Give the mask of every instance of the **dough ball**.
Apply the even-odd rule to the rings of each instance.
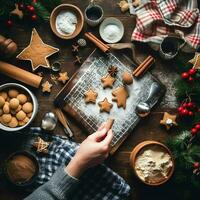
[[[1,96],[0,97],[0,108],[2,108],[3,107],[5,103],[5,99]]]
[[[10,122],[12,118],[11,114],[3,114],[2,117],[2,122],[6,124]]]
[[[19,100],[16,98],[12,98],[9,103],[10,104],[10,108],[14,110],[18,108],[19,104]]]
[[[5,114],[9,114],[10,113],[10,109],[8,101],[7,103],[6,101],[3,107],[3,111]]]
[[[16,89],[10,89],[8,92],[9,97],[12,98],[16,98],[19,93]]]
[[[22,108],[22,106],[20,104],[16,110],[16,112],[19,112]]]
[[[22,94],[19,94],[17,97],[18,101],[19,99],[20,104],[23,104],[27,102],[27,98],[26,95]]]
[[[18,122],[19,126],[24,126],[27,122],[28,124],[29,118],[28,117],[25,117],[24,120]]]
[[[31,118],[33,113],[31,112],[26,115],[28,116],[26,117]]]
[[[23,111],[21,110],[16,114],[16,118],[21,121],[25,119],[26,115],[27,114]]]
[[[1,107],[0,112],[0,117],[3,113],[3,109]]]
[[[132,75],[128,72],[124,72],[122,75],[122,79],[125,84],[129,85],[133,83],[133,79]]]
[[[27,102],[22,106],[22,110],[26,113],[29,113],[33,111],[33,107],[32,103],[28,102]]]
[[[10,128],[14,128],[18,126],[18,120],[14,117],[13,116],[11,120],[8,124],[8,125]]]
[[[8,92],[3,92],[5,91],[1,92],[0,91],[0,96],[1,96],[6,100],[8,96],[7,93]]]

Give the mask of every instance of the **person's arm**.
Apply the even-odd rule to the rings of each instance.
[[[69,196],[78,185],[78,179],[84,172],[84,171],[93,166],[97,165],[101,163],[106,159],[109,154],[109,146],[112,140],[113,136],[112,130],[107,130],[104,123],[98,130],[98,131],[91,135],[86,138],[81,144],[78,150],[75,155],[72,159],[67,166],[60,167],[55,173],[49,181],[40,187],[31,194],[25,200],[63,200],[67,200]]]

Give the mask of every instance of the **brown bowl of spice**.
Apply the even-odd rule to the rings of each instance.
[[[131,153],[130,158],[130,164],[137,178],[143,182],[144,183],[151,186],[158,186],[165,183],[166,182],[170,179],[174,171],[174,160],[171,151],[163,144],[159,142],[155,141],[145,141],[140,143],[135,147]]]
[[[9,156],[5,163],[4,170],[5,170],[5,174],[9,182],[16,186],[23,187],[31,185],[35,180],[36,179],[39,172],[39,164],[35,156],[31,153],[27,151],[17,151]]]
[[[66,40],[75,38],[81,31],[83,27],[84,21],[83,13],[81,11],[78,7],[71,4],[62,4],[58,6],[52,11],[50,18],[50,24],[51,28],[55,35],[57,35],[59,38],[66,39]]]

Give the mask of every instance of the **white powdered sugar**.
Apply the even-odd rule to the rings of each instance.
[[[61,11],[56,18],[56,28],[59,33],[63,35],[64,35],[68,34],[67,35],[71,34],[75,31],[77,23],[77,19],[76,15],[72,12],[68,11]]]

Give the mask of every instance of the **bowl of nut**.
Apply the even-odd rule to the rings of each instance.
[[[35,96],[29,89],[22,85],[15,83],[8,83],[0,86],[0,130],[2,130],[10,132],[19,131],[27,127],[32,122],[36,115],[38,110],[38,104],[37,100]]]

